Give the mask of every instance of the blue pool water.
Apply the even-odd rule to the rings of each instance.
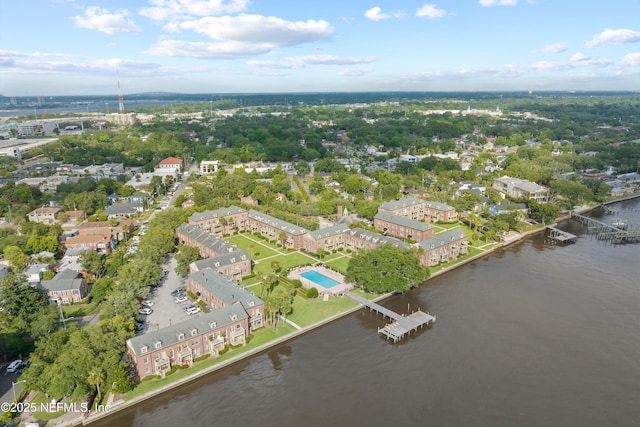
[[[324,275],[316,271],[311,270],[300,274],[303,277],[323,287],[328,289],[340,284],[339,282]]]

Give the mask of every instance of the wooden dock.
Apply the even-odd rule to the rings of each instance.
[[[563,231],[551,226],[546,227],[549,231],[549,238],[553,241],[557,243],[575,243],[577,240],[577,236],[567,232]]]
[[[346,292],[347,297],[361,304],[365,307],[380,314],[385,318],[389,318],[394,321],[389,323],[383,327],[378,329],[378,334],[382,334],[395,342],[399,341],[412,331],[435,322],[436,317],[424,312],[420,310],[414,312],[408,315],[401,315],[378,304],[361,297],[350,292]]]
[[[628,243],[636,243],[640,242],[640,230],[635,226],[620,228],[621,220],[618,220],[618,226],[606,223],[581,215],[573,214],[571,218],[577,221],[588,227],[589,232],[595,234],[598,240],[607,240],[617,244]]]

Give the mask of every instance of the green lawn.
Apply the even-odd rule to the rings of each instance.
[[[326,265],[338,271],[343,274],[346,274],[346,272],[350,259],[349,257],[344,257],[342,258],[341,258],[330,261],[325,262]]]
[[[239,248],[245,250],[250,255],[252,259],[257,260],[276,255],[280,252],[272,249],[268,243],[263,240],[259,239],[254,239],[259,241],[259,243],[251,240],[243,235],[236,235],[228,238],[228,242],[235,245]],[[253,238],[256,236],[250,236]]]
[[[267,275],[272,273],[271,264],[273,261],[277,261],[282,269],[285,269],[307,264],[312,264],[318,262],[313,258],[305,255],[299,252],[294,252],[286,255],[281,255],[267,259],[262,262],[257,262],[254,267],[254,272],[258,272]]]
[[[294,299],[292,313],[286,317],[301,327],[305,327],[318,322],[331,316],[345,311],[358,305],[357,303],[345,297],[332,297],[327,301],[323,301],[321,297],[310,300],[296,295]]]
[[[432,274],[441,270],[463,262],[468,259],[482,253],[487,252],[476,248],[470,247],[468,249],[468,253],[460,257],[453,261],[446,263],[442,263],[438,265],[433,267],[429,267],[429,272]]]

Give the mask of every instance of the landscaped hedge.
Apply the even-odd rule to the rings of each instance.
[[[210,354],[206,353],[208,354],[204,354],[195,358],[194,361],[197,362],[204,360],[210,357]]]

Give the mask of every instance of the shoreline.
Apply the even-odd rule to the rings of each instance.
[[[81,415],[60,423],[55,423],[45,425],[52,425],[70,427],[74,426],[89,425],[113,414],[135,406],[157,396],[191,382],[206,375],[224,368],[237,362],[258,354],[324,326],[364,308],[359,305],[343,312],[334,315],[301,329],[219,363],[151,391],[127,401],[118,402],[107,411],[92,414],[86,417]],[[546,231],[546,226],[522,233],[511,239],[498,243],[485,251],[434,273],[422,285],[428,283],[431,278],[437,277],[455,269],[492,254],[497,250],[505,248],[517,242],[522,241],[532,235]],[[585,206],[578,210],[580,214],[588,213],[602,206],[638,198],[640,194],[636,194],[626,198],[602,203],[595,206]],[[571,219],[571,213],[560,217],[553,223],[548,225],[554,226],[561,222]],[[395,294],[388,293],[376,297],[373,301],[377,302],[389,298]]]

